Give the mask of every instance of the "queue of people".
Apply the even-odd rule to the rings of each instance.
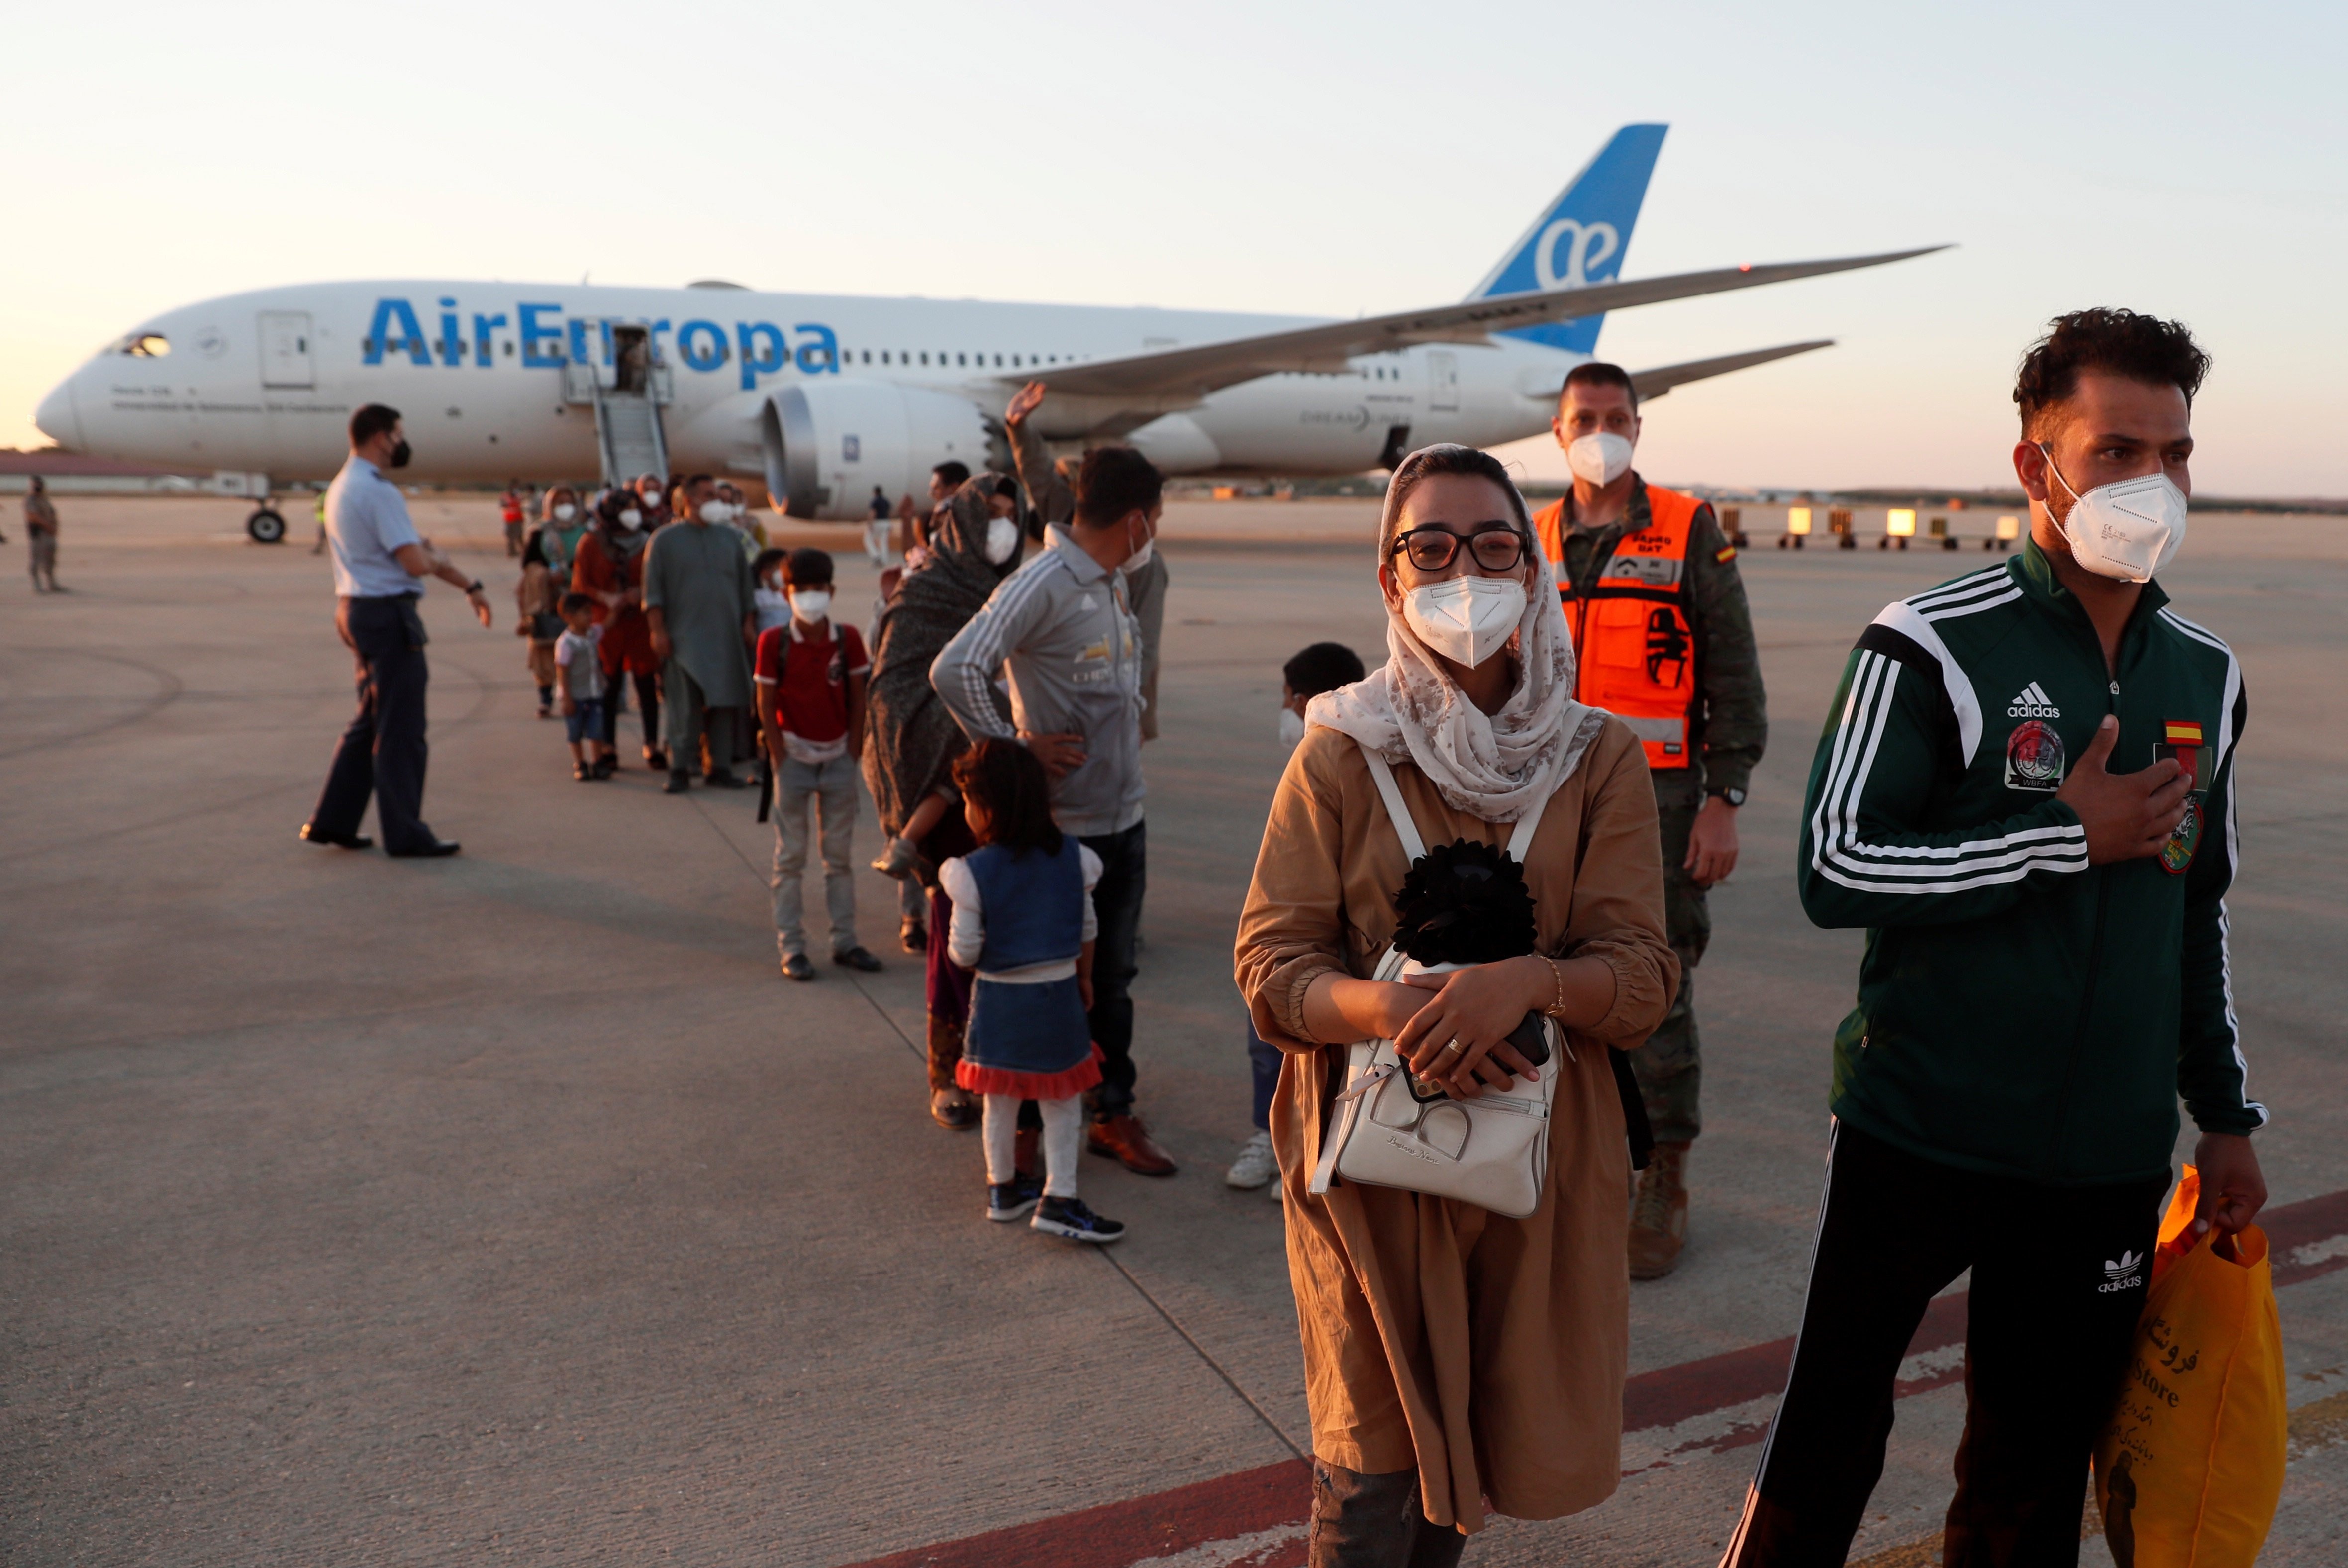
[[[1618,1485],[1631,1281],[1667,1274],[1685,1253],[1701,1058],[1689,982],[1707,946],[1705,893],[1738,863],[1737,816],[1766,739],[1766,699],[1735,554],[1707,504],[1639,476],[1636,383],[1596,362],[1565,377],[1554,428],[1574,489],[1538,515],[1488,453],[1437,444],[1405,457],[1386,490],[1370,580],[1386,621],[1385,664],[1316,644],[1284,665],[1281,733],[1291,745],[1234,937],[1257,1130],[1224,1178],[1283,1202],[1314,1448],[1309,1562],[1323,1568],[1442,1568],[1492,1512],[1543,1520],[1592,1507]],[[2209,361],[2182,326],[2121,310],[2062,316],[2022,360],[2013,467],[2033,504],[2030,542],[2016,558],[1890,604],[1859,634],[1808,774],[1796,877],[1813,922],[1869,930],[1855,1008],[1834,1037],[1827,1185],[1792,1370],[1723,1567],[1841,1561],[1881,1470],[1900,1361],[1932,1297],[1972,1268],[1966,1421],[1943,1544],[1950,1563],[2075,1563],[2084,1470],[2128,1360],[2181,1100],[2199,1130],[2197,1235],[2247,1226],[2266,1200],[2228,973],[2225,897],[2235,874],[2232,766],[2248,716],[2239,665],[2219,638],[2176,613],[2156,579],[2184,539],[2193,405]],[[811,981],[801,892],[810,842],[819,847],[834,963],[878,969],[855,937],[851,841],[860,774],[879,814],[881,871],[904,882],[901,939],[923,952],[930,1115],[943,1129],[981,1131],[986,1219],[1097,1245],[1128,1233],[1077,1196],[1081,1150],[1162,1178],[1177,1167],[1141,1119],[1132,999],[1148,856],[1142,750],[1154,725],[1163,481],[1138,451],[1102,446],[1069,469],[1033,432],[1040,384],[1005,410],[1016,475],[940,467],[931,509],[910,519],[870,643],[834,618],[833,562],[820,551],[757,552],[705,477],[598,497],[591,529],[551,490],[523,560],[557,619],[540,700],[558,699],[582,776],[607,769],[624,673],[644,709],[644,756],[680,791],[759,752],[770,764],[778,961],[788,979]],[[351,847],[371,776],[390,840],[421,834],[421,577],[463,578],[414,533],[382,473],[406,450],[391,410],[362,410],[330,508],[345,637],[358,655],[363,702],[306,837]],[[1478,1164],[1531,1146],[1523,1204],[1463,1199]],[[1477,1114],[1537,1118],[1534,1139],[1470,1139]],[[1365,1123],[1409,1161],[1348,1166]],[[1983,1016],[2054,1020],[2046,1030],[1982,1031]]]

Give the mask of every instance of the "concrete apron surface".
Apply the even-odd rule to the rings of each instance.
[[[831,967],[813,886],[814,985],[778,978],[766,882],[773,841],[747,793],[661,797],[625,719],[620,779],[574,784],[557,724],[537,722],[490,507],[421,497],[416,515],[490,583],[499,624],[485,634],[435,585],[429,822],[465,854],[425,864],[297,843],[351,698],[323,564],[304,548],[242,545],[234,502],[82,500],[67,509],[57,599],[0,574],[0,968],[13,996],[0,1047],[0,1556],[28,1563],[514,1562],[1300,1563],[1307,1422],[1276,1204],[1219,1180],[1247,1132],[1248,1073],[1229,941],[1274,779],[1280,662],[1319,636],[1382,655],[1365,508],[1188,505],[1171,513],[1163,738],[1149,748],[1150,882],[1138,999],[1142,1111],[1185,1168],[1159,1182],[1087,1157],[1084,1195],[1133,1233],[1100,1255],[985,1220],[979,1148],[926,1119],[919,963],[895,951],[895,887],[860,867],[879,848],[869,810],[858,829],[860,934],[890,965],[868,979]],[[1715,1556],[1734,1522],[1798,1314],[1825,1139],[1826,1042],[1849,998],[1860,935],[1810,928],[1788,876],[1801,784],[1845,648],[1881,603],[1982,562],[1974,556],[1810,551],[1746,555],[1776,723],[1697,993],[1709,1063],[1690,1253],[1672,1279],[1636,1287],[1622,1491],[1570,1522],[1493,1522],[1470,1563],[1692,1563]],[[2181,611],[2234,643],[2251,694],[2232,963],[2254,1090],[2277,1114],[2263,1137],[2294,1413],[2294,1460],[2266,1563],[2348,1559],[2348,1212],[2342,1014],[2343,699],[2332,675],[2348,598],[2348,530],[2333,521],[2197,518],[2189,550],[2167,581]],[[1853,1557],[1927,1563],[1962,1418],[1962,1304],[1949,1300],[1919,1336],[1887,1469]],[[832,530],[845,610],[870,603],[870,571]]]

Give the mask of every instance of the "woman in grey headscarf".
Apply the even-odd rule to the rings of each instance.
[[[894,875],[918,874],[930,890],[928,1002],[932,1116],[953,1130],[977,1125],[978,1109],[953,1079],[967,1006],[967,980],[943,955],[952,907],[933,882],[936,864],[975,848],[952,793],[948,769],[969,742],[929,682],[929,668],[942,648],[972,619],[1019,562],[1019,537],[1015,521],[1016,480],[986,471],[959,486],[932,524],[924,560],[906,571],[876,627],[867,695],[862,770],[891,845],[879,866]]]
[[[1615,1490],[1628,1336],[1626,1120],[1607,1048],[1639,1045],[1664,1016],[1679,972],[1664,933],[1660,841],[1642,745],[1620,720],[1574,701],[1574,652],[1518,492],[1497,459],[1468,448],[1437,445],[1412,454],[1395,470],[1379,533],[1377,582],[1388,615],[1388,663],[1361,681],[1315,697],[1275,798],[1238,932],[1235,971],[1258,1036],[1286,1052],[1271,1121],[1287,1201],[1287,1248],[1303,1346],[1315,1470],[1309,1559],[1314,1568],[1445,1568],[1486,1512],[1547,1519],[1589,1508]],[[1416,1074],[1468,1099],[1535,1073],[1556,1075],[1545,1182],[1536,1210],[1521,1220],[1403,1189],[1343,1181],[1313,1195],[1309,1181],[1352,1041],[1392,1037]],[[1368,756],[1382,758],[1426,843],[1503,843],[1526,818],[1536,823],[1519,865],[1535,919],[1531,953],[1394,984],[1370,978],[1398,927],[1395,901],[1409,867]],[[1554,1018],[1570,1048],[1535,1070],[1506,1038],[1529,1011]]]

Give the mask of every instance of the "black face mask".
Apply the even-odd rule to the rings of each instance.
[[[396,445],[387,457],[387,466],[392,469],[400,469],[407,466],[412,456],[411,447],[406,439],[402,438]]]

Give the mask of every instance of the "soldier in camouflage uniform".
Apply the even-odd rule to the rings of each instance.
[[[1639,429],[1635,388],[1620,367],[1593,361],[1569,375],[1552,428],[1576,474],[1573,492],[1534,519],[1578,646],[1580,698],[1622,716],[1644,742],[1655,789],[1664,867],[1668,936],[1683,964],[1681,988],[1661,1027],[1632,1057],[1657,1146],[1633,1202],[1629,1257],[1633,1278],[1659,1278],[1675,1267],[1687,1236],[1686,1158],[1699,1130],[1700,1039],[1693,1007],[1694,977],[1711,934],[1705,891],[1733,871],[1738,851],[1735,820],[1766,738],[1766,696],[1735,554],[1707,502],[1648,484],[1629,466]]]

